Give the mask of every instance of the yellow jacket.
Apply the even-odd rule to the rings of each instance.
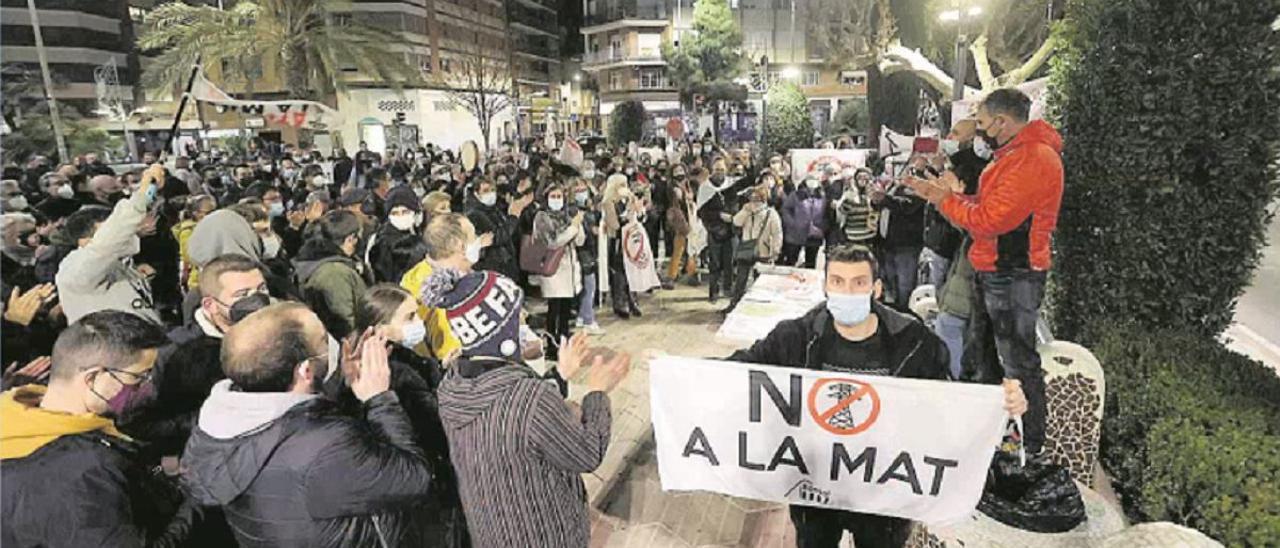
[[[188,273],[185,288],[189,291],[198,288],[198,269],[193,263],[189,254],[189,248],[188,244],[197,223],[191,219],[185,219],[171,229],[172,232],[179,245],[179,249],[181,262]]]
[[[427,342],[430,346],[430,353],[442,362],[453,353],[461,349],[461,342],[453,335],[443,309],[429,308],[419,303],[419,314],[428,326]],[[432,273],[432,268],[427,260],[423,260],[404,274],[400,283],[401,287],[407,290],[420,302],[422,285]],[[426,349],[421,346],[417,349],[420,354],[426,354]]]
[[[27,457],[37,450],[63,436],[78,434],[99,430],[116,437],[125,438],[115,427],[112,420],[93,414],[75,415],[44,410],[38,406],[46,391],[46,387],[38,385],[27,385],[4,392],[0,397],[0,459],[11,459]]]

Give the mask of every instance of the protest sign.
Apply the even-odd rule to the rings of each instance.
[[[1001,387],[997,386],[894,378],[660,356],[651,363],[651,412],[657,447],[659,473],[664,490],[702,490],[747,498],[900,517],[931,523],[944,523],[969,517],[979,501],[992,457],[1006,421]]]
[[[822,271],[766,265],[756,265],[759,274],[739,303],[724,321],[717,333],[719,338],[749,343],[765,337],[779,322],[801,316],[825,300]]]
[[[865,167],[868,154],[871,149],[793,149],[789,152],[794,181],[803,181],[806,177],[811,175],[817,177],[821,171],[829,166],[834,167],[837,172],[847,168],[856,168]]]

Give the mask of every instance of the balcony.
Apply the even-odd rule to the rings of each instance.
[[[661,65],[666,64],[659,53],[631,54],[620,52],[597,52],[584,54],[582,62],[584,68],[595,70],[617,66],[640,65]]]
[[[607,5],[593,13],[585,14],[583,24],[584,33],[592,27],[604,25],[625,20],[646,21],[665,26],[669,18],[673,15],[673,11],[664,4],[650,4],[646,5]]]

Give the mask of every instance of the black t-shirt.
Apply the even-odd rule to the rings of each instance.
[[[888,362],[890,358],[883,342],[882,327],[878,327],[876,332],[870,337],[861,341],[850,341],[834,332],[830,333],[823,342],[820,363],[822,370],[857,374],[891,376],[891,366]]]

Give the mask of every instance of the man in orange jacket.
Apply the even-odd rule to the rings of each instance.
[[[982,172],[977,196],[970,197],[954,193],[955,175],[951,171],[929,181],[909,179],[906,184],[938,208],[947,219],[970,234],[973,242],[968,255],[975,272],[973,308],[964,362],[977,364],[977,374],[994,369],[986,341],[993,337],[996,355],[1005,377],[1020,381],[1028,401],[1028,411],[1023,418],[1025,447],[1029,453],[1038,453],[1044,445],[1046,408],[1043,374],[1036,346],[1036,325],[1046,277],[1051,265],[1051,239],[1056,226],[1063,191],[1062,138],[1053,127],[1042,121],[1028,121],[1031,99],[1016,89],[999,89],[989,94],[977,108],[977,125],[980,138],[985,138],[995,151],[992,163]]]

